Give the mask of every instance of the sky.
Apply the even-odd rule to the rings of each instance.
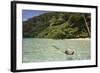
[[[38,16],[42,14],[47,13],[49,11],[45,11],[33,10],[22,10],[22,20],[25,21],[30,18],[35,17],[33,16]]]

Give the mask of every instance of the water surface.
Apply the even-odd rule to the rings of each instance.
[[[91,51],[90,53],[91,49],[90,44],[90,40],[73,40],[67,39],[61,40],[47,39],[31,38],[23,38],[22,43],[22,61],[23,63],[36,62],[40,62],[55,61],[62,61],[77,60],[86,60],[91,58]],[[73,55],[67,55],[64,53],[60,51],[66,51],[64,50],[68,49],[71,48],[75,50],[75,54]],[[55,47],[53,47],[53,45],[59,48],[60,50],[55,49]]]

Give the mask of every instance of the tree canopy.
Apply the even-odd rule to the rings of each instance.
[[[23,21],[23,37],[27,38],[31,37],[29,38],[49,38],[58,39],[73,38],[84,38],[91,37],[91,29],[90,31],[91,27],[91,14],[89,13],[79,13],[63,12],[50,12],[48,13],[47,13],[31,18],[26,21]]]

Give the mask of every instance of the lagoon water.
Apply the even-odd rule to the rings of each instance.
[[[22,43],[22,62],[24,63],[37,62],[41,62],[56,61],[63,61],[78,60],[86,60],[91,59],[91,47],[90,47],[91,45],[90,40],[82,40],[84,39],[77,40],[65,39],[61,40],[47,39],[31,38],[23,38]],[[66,51],[64,50],[68,49],[70,48],[75,50],[75,54],[73,55],[67,55],[64,53],[60,51]],[[54,47],[52,46],[56,46],[56,47],[60,49],[58,50]]]

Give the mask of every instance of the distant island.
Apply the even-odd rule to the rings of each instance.
[[[80,13],[64,12],[47,12],[49,13],[45,13],[38,16],[33,17],[27,20],[22,22],[23,24],[23,38],[43,38],[58,39],[65,39],[80,38],[90,38],[91,36],[91,14],[89,13]]]

